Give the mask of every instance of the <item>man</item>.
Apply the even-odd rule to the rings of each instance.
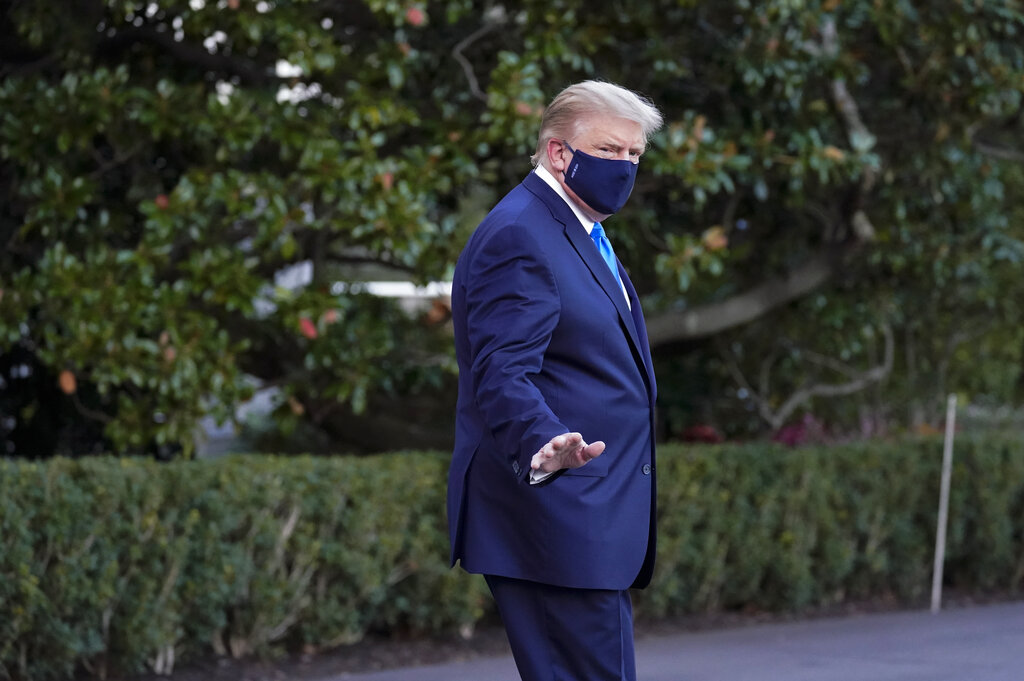
[[[630,587],[644,588],[651,578],[655,550],[654,379],[645,327],[636,292],[603,233],[603,222],[622,207],[631,192],[639,158],[663,118],[652,104],[630,91],[607,82],[587,81],[565,88],[544,113],[532,173],[497,204],[472,235],[458,261],[453,281],[452,310],[460,374],[455,447],[449,478],[448,508],[453,564],[458,560],[466,571],[485,575],[505,626],[523,681],[634,681],[635,675]]]

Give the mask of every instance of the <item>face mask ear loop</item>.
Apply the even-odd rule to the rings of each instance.
[[[564,147],[568,149],[573,156],[575,156],[575,151],[568,142],[566,139],[561,140]],[[566,175],[566,171],[568,167],[568,162],[565,169],[564,167],[561,171],[564,179]]]

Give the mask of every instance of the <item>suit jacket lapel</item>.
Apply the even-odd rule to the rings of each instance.
[[[640,367],[645,375],[646,381],[653,396],[654,390],[654,381],[649,349],[639,302],[633,287],[620,263],[619,272],[630,296],[634,313],[627,304],[622,289],[598,251],[594,243],[575,215],[562,198],[532,172],[524,181],[524,185],[548,206],[556,220],[562,223],[566,236],[615,307],[629,339],[642,362]]]
[[[594,243],[583,226],[579,224],[578,220],[574,223],[565,224],[565,234],[610,300],[614,304],[631,340],[636,345],[640,345],[636,330],[634,321],[628,306],[622,289],[598,251]],[[620,276],[624,273],[620,265]]]
[[[629,309],[632,317],[639,341],[638,350],[643,361],[647,374],[647,380],[652,402],[656,399],[657,392],[655,378],[646,327],[638,296],[635,289],[620,263],[619,268],[622,279],[630,299],[630,305]]]

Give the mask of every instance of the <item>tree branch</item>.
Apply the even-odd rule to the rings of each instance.
[[[847,89],[845,80],[841,78],[834,78],[831,84],[832,98],[837,109],[846,126],[851,146],[856,150],[864,140],[874,138],[862,119],[857,103]],[[827,18],[822,26],[822,52],[832,58],[837,58],[839,53],[837,29],[834,18]],[[864,242],[873,238],[875,231],[861,204],[851,217],[851,225],[857,238]],[[871,165],[865,163],[862,167],[863,174],[859,190],[859,203],[863,204],[870,193],[877,179],[878,169]]]
[[[751,289],[723,301],[712,303],[689,310],[664,312],[648,321],[649,340],[652,346],[709,336],[732,327],[752,321],[772,310],[814,290],[834,275],[838,268],[843,252],[834,248],[850,250],[859,244],[874,239],[875,230],[863,207],[878,177],[878,168],[865,163],[854,212],[848,217],[853,239],[841,240],[839,234],[834,234],[826,215],[820,216],[825,224],[826,242],[832,245],[785,276],[767,281]],[[851,146],[856,148],[873,137],[862,119],[857,102],[849,92],[843,79],[837,78],[831,82],[831,94],[838,113],[846,127]],[[821,46],[806,45],[805,49],[819,56],[835,59],[839,53],[838,38],[835,20],[830,18],[823,24]]]
[[[792,351],[798,352],[811,363],[825,368],[847,377],[854,377],[858,375],[858,370],[838,360],[807,349],[798,348],[793,342],[783,338],[780,342],[783,346]]]
[[[779,358],[780,354],[777,348],[773,348],[771,353],[761,362],[758,386],[760,394],[767,394],[770,392],[771,378],[771,370],[775,363]]]
[[[26,77],[37,73],[44,70],[52,64],[57,63],[57,56],[54,54],[49,54],[34,61],[15,65],[8,63],[0,67],[0,81],[12,76]]]
[[[337,251],[329,252],[329,262],[334,265],[351,266],[368,266],[384,268],[405,275],[413,275],[417,272],[414,267],[392,260],[382,254],[376,254],[368,252],[362,252],[351,249],[344,249]]]
[[[93,148],[93,157],[98,166],[90,173],[90,178],[97,179],[109,171],[125,163],[130,160],[144,147],[144,143],[140,141],[135,144],[129,149],[115,153],[114,157],[110,159],[104,159],[97,149]]]
[[[872,384],[881,381],[890,373],[893,365],[894,347],[893,331],[889,325],[885,324],[882,328],[885,344],[883,363],[874,367],[845,383],[839,384],[815,384],[798,390],[785,401],[775,413],[774,429],[782,426],[797,408],[814,397],[832,397],[852,394],[860,391]]]
[[[101,44],[104,49],[121,50],[137,43],[148,43],[154,45],[178,60],[208,71],[234,75],[249,83],[258,84],[266,84],[285,80],[274,75],[270,68],[240,57],[212,53],[203,46],[181,41],[176,41],[171,31],[159,31],[149,25],[121,30]]]
[[[735,295],[725,300],[702,305],[688,310],[670,311],[651,317],[647,323],[649,340],[652,347],[678,341],[707,337],[728,329],[757,319],[774,309],[813,291],[834,275],[839,265],[839,256],[828,248],[807,261],[784,277],[768,280],[743,293]]]
[[[881,381],[891,372],[894,358],[894,338],[892,330],[888,324],[884,324],[881,329],[885,342],[883,362],[868,370],[854,375],[846,365],[831,366],[837,362],[832,361],[825,363],[851,378],[847,382],[836,384],[815,383],[800,388],[787,398],[777,410],[772,409],[767,395],[754,391],[740,369],[737,359],[724,344],[719,344],[718,348],[730,373],[739,386],[747,392],[755,403],[761,416],[773,430],[777,430],[783,426],[797,409],[814,397],[833,397],[853,394]],[[822,356],[814,354],[814,363],[821,364]]]
[[[739,367],[738,361],[733,353],[728,349],[724,343],[717,343],[718,349],[730,374],[739,386],[746,391],[757,407],[759,415],[769,424],[773,423],[774,415],[766,399],[749,384]],[[762,383],[766,382],[766,377],[762,374]]]
[[[1002,160],[1018,162],[1024,162],[1024,151],[996,146],[981,141],[976,138],[971,138],[972,145],[976,150],[985,155]]]
[[[113,421],[113,417],[101,411],[94,410],[86,407],[82,404],[77,393],[77,392],[71,394],[72,402],[78,412],[86,418],[107,424]]]
[[[473,43],[505,23],[506,18],[503,6],[498,6],[485,13],[485,24],[459,42],[452,50],[452,55],[461,66],[469,83],[471,93],[477,98],[485,102],[487,98],[486,94],[481,90],[471,64],[461,52],[467,48]]]

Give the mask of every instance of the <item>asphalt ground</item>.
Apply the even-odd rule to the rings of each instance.
[[[928,611],[911,611],[753,625],[669,635],[650,635],[637,639],[637,681],[1024,681],[1024,601],[950,609],[933,614]],[[323,677],[317,681],[520,681],[511,657],[504,655],[435,665]]]

